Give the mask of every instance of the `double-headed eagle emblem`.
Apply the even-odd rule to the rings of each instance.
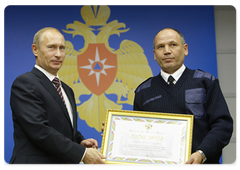
[[[105,121],[106,113],[107,109],[122,109],[122,104],[128,104],[133,105],[134,91],[139,84],[152,75],[151,67],[150,69],[147,59],[141,46],[130,40],[124,40],[122,41],[118,50],[111,48],[108,41],[110,36],[115,34],[119,35],[130,30],[124,28],[126,27],[124,23],[120,23],[116,20],[106,23],[110,15],[110,8],[107,6],[83,6],[81,9],[81,14],[85,24],[78,21],[67,25],[66,30],[62,30],[66,33],[72,34],[73,38],[77,35],[81,36],[85,39],[84,47],[76,51],[73,45],[70,41],[66,41],[66,55],[64,63],[58,74],[60,78],[74,90],[78,113],[80,118],[86,121],[89,127],[94,127],[97,131],[101,132],[102,121]],[[91,96],[86,101],[82,102],[80,96],[85,95]],[[117,101],[113,101],[107,97],[110,95],[116,95]],[[101,26],[96,30],[99,31],[97,35],[95,35],[93,26]],[[123,101],[121,97],[125,98]]]

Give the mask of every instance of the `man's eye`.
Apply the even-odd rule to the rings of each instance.
[[[158,46],[159,49],[164,48],[164,46]]]

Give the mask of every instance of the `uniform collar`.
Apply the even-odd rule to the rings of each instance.
[[[178,81],[185,69],[186,68],[184,64],[177,70],[177,71],[172,74],[169,74],[165,72],[162,70],[161,69],[161,73],[160,73],[163,79],[167,82],[168,82],[168,78],[170,75],[175,79],[174,84]]]

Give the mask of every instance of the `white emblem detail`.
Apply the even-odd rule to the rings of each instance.
[[[109,65],[105,65],[105,63],[107,59],[108,58],[106,58],[102,60],[100,60],[99,51],[98,53],[98,49],[96,46],[95,60],[88,59],[90,63],[90,65],[82,66],[78,68],[89,69],[90,71],[90,72],[88,76],[93,75],[91,74],[95,74],[96,78],[97,86],[99,86],[100,78],[100,73],[103,73],[101,74],[107,75],[107,72],[106,74],[105,69],[108,69],[116,67],[116,66]]]

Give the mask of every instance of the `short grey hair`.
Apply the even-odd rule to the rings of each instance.
[[[51,27],[47,27],[40,29],[34,36],[33,40],[33,44],[35,44],[38,48],[40,46],[42,39],[42,37],[43,33],[49,30],[55,30],[55,31],[60,33],[61,35],[61,33],[58,29]]]
[[[153,42],[153,49],[155,49],[155,40],[158,33],[164,30],[169,29],[174,31],[177,32],[180,37],[182,44],[183,46],[186,42],[185,43],[185,39],[182,33],[179,31],[175,29],[171,28],[165,28],[161,30],[155,35]]]

